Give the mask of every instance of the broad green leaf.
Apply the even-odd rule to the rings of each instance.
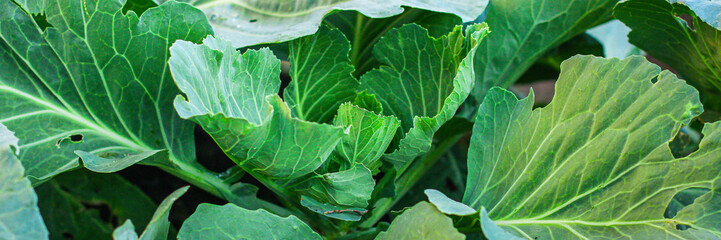
[[[488,7],[488,15],[486,20],[492,32],[485,41],[481,42],[476,54],[474,68],[476,75],[476,83],[472,91],[472,95],[476,104],[480,103],[489,89],[494,86],[509,87],[535,62],[542,57],[550,49],[568,40],[589,28],[604,22],[611,18],[612,9],[618,0],[595,0],[573,1],[543,0],[491,0]]]
[[[721,44],[721,30],[716,29],[704,22],[692,11],[688,7],[678,4],[671,4],[664,0],[630,0],[618,4],[614,11],[615,16],[632,29],[628,36],[630,42],[641,48],[651,56],[670,66],[675,70],[679,72],[681,76],[703,92],[702,99],[707,109],[720,110],[719,101],[721,101]],[[681,15],[689,15],[689,22],[680,18]]]
[[[146,11],[140,18],[132,12],[122,14],[123,0],[49,0],[44,11],[48,21],[52,26],[42,31],[25,11],[8,0],[2,0],[0,4],[0,70],[0,122],[15,130],[20,140],[20,158],[26,168],[29,177],[36,180],[45,180],[59,173],[79,166],[76,150],[99,156],[114,157],[110,161],[138,161],[124,156],[167,149],[169,158],[153,160],[172,167],[180,165],[201,169],[195,161],[194,140],[192,134],[193,124],[180,119],[170,106],[173,98],[178,92],[172,81],[166,62],[170,45],[177,39],[198,41],[211,32],[210,26],[204,21],[202,12],[185,4],[170,2]]]
[[[355,96],[359,83],[351,74],[354,70],[348,57],[350,46],[349,42],[339,30],[321,26],[316,34],[294,40],[289,45],[290,75],[292,79],[290,84],[284,91],[284,99],[293,109],[294,116],[304,120],[316,122],[328,122],[332,119],[341,103],[352,100]]]
[[[219,37],[232,39],[234,47],[239,48],[264,43],[273,43],[286,41],[312,34],[317,30],[323,18],[326,14],[336,10],[355,10],[370,18],[381,18],[397,15],[403,12],[403,6],[455,14],[459,16],[465,21],[472,21],[483,12],[489,0],[458,0],[448,1],[426,0],[333,0],[323,1],[301,0],[270,0],[262,1],[240,0],[233,1],[217,0],[180,0],[186,2],[204,11]],[[161,3],[169,0],[155,0],[156,3]]]
[[[201,125],[211,136],[227,155],[246,170],[260,173],[275,178],[296,178],[312,172],[320,166],[330,155],[344,133],[342,128],[324,124],[309,122],[292,117],[288,105],[277,96],[280,84],[280,61],[266,48],[259,50],[250,50],[242,55],[227,41],[210,37],[204,41],[204,45],[196,45],[189,42],[179,41],[171,47],[170,67],[177,84],[187,97],[178,96],[175,101],[175,107],[181,117],[191,120]]]
[[[492,89],[480,107],[475,124],[468,157],[469,179],[463,201],[475,209],[488,208],[488,216],[495,224],[514,235],[529,239],[586,239],[603,235],[609,238],[638,238],[661,239],[669,238],[702,239],[721,237],[721,229],[711,226],[708,219],[699,217],[666,219],[663,214],[675,194],[687,188],[718,188],[721,178],[718,168],[721,164],[721,122],[705,125],[699,151],[683,158],[674,158],[668,145],[680,128],[702,112],[697,91],[682,80],[637,56],[624,59],[605,59],[588,56],[577,56],[563,62],[553,101],[545,107],[532,110],[533,94],[519,101],[511,92],[498,88]],[[676,224],[692,226],[687,230],[676,230]],[[686,208],[697,208],[694,203]]]
[[[420,202],[411,208],[405,211],[392,222],[388,230],[379,234],[376,238],[378,240],[390,239],[388,240],[415,239],[465,239],[465,236],[457,231],[453,226],[451,219],[442,213],[431,204],[427,202]]]
[[[38,198],[33,189],[30,181],[25,175],[24,169],[20,161],[16,158],[15,154],[18,149],[18,140],[10,130],[2,124],[0,124],[0,233],[0,239],[48,239],[48,231],[44,223],[37,205]]]
[[[437,209],[443,213],[448,214],[461,216],[474,214],[478,212],[478,211],[464,204],[451,199],[444,194],[437,190],[433,189],[426,189],[424,192],[427,197],[429,202],[433,204]]]
[[[168,218],[169,212],[173,203],[184,194],[188,190],[189,186],[185,186],[175,191],[165,198],[158,207],[148,225],[139,238],[137,235],[133,225],[129,219],[112,233],[115,240],[123,239],[132,240],[163,240],[167,239],[170,225]]]
[[[346,161],[341,163],[341,169],[349,169],[357,164],[361,164],[375,173],[382,164],[379,160],[393,139],[397,130],[400,125],[398,119],[392,116],[381,116],[352,104],[347,103],[340,106],[338,113],[333,121],[334,125],[349,128],[349,134],[342,137],[340,142],[336,147],[336,152],[340,154]]]
[[[232,204],[228,204],[221,206],[203,203],[199,205],[195,212],[183,223],[178,235],[178,240],[211,239],[215,239],[219,240],[228,239],[322,239],[311,228],[294,216],[283,218],[279,217],[261,209],[253,211],[244,209]]]
[[[360,164],[356,164],[351,168],[341,171],[312,176],[293,186],[292,189],[306,196],[309,196],[321,201],[331,203],[338,206],[361,207],[366,207],[371,196],[375,184],[370,170]]]
[[[707,0],[667,0],[671,3],[676,3],[685,5],[689,8],[695,12],[698,17],[709,25],[721,31],[721,2],[717,1]]]
[[[151,220],[155,209],[157,205],[137,187],[116,174],[102,174],[91,172],[87,170],[77,170],[61,174],[37,187],[36,189],[39,199],[39,207],[49,230],[51,239],[62,239],[66,236],[71,236],[77,239],[110,239],[114,228],[127,220],[131,220],[139,228],[145,228]],[[108,211],[109,215],[100,215],[104,211]]]
[[[381,64],[373,57],[372,49],[378,41],[380,37],[390,30],[411,23],[415,23],[429,30],[429,35],[435,37],[440,37],[452,31],[455,26],[463,23],[460,17],[452,14],[435,12],[414,8],[405,8],[402,14],[384,18],[370,18],[357,11],[340,11],[326,16],[323,20],[324,23],[336,27],[344,33],[351,42],[351,46],[350,58],[353,65],[356,69],[354,76],[360,77],[361,75],[374,68]]]
[[[390,31],[380,39],[373,51],[377,59],[386,65],[370,71],[361,77],[361,88],[376,96],[383,106],[384,114],[397,116],[401,120],[402,134],[398,149],[386,156],[400,174],[416,156],[426,153],[430,149],[433,135],[445,122],[452,118],[460,105],[467,98],[476,75],[473,71],[475,48],[488,32],[486,24],[477,24],[467,27],[464,35],[460,26],[456,27],[453,32],[440,38],[429,37],[426,30],[413,23]]]

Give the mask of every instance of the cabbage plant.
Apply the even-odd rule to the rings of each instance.
[[[660,0],[600,0],[578,1],[529,0],[451,1],[415,0],[287,1],[155,0],[0,0],[0,239],[622,239],[721,239],[721,123],[717,122],[721,81],[721,4],[715,2]],[[615,47],[614,42],[598,42],[585,31],[615,18],[629,27],[628,42],[644,52],[624,58],[603,58],[603,50]],[[208,166],[211,162],[224,164],[224,169]],[[554,84],[553,89],[541,87],[543,82]],[[524,93],[523,84],[535,86]]]

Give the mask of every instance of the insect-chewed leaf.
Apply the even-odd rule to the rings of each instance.
[[[698,7],[692,11],[687,6],[679,4],[672,4],[667,0],[632,0],[619,3],[614,9],[614,15],[632,29],[627,38],[630,42],[647,52],[651,56],[668,65],[679,73],[686,80],[693,84],[702,92],[702,100],[707,110],[721,111],[721,58],[721,31],[718,25],[710,25],[702,20],[702,14],[717,16],[721,16],[721,1],[677,1]],[[680,20],[678,16],[688,16],[687,20]],[[704,3],[709,5],[705,7],[700,7]]]
[[[26,168],[28,176],[36,180],[45,180],[59,173],[79,166],[76,150],[97,156],[115,156],[111,159],[99,157],[93,160],[123,161],[111,167],[103,162],[99,168],[116,171],[152,155],[153,151],[168,150],[159,164],[196,166],[192,123],[180,119],[170,106],[178,90],[173,83],[166,64],[170,44],[179,39],[196,42],[212,32],[202,12],[185,4],[169,2],[148,10],[140,18],[133,12],[123,13],[124,0],[63,0],[19,1],[30,9],[22,9],[12,1],[4,0],[0,2],[0,94],[0,122],[13,129],[21,140],[19,157]],[[44,12],[50,27],[42,30],[27,11]]]
[[[518,80],[528,69],[550,49],[559,45],[591,27],[607,21],[611,16],[613,7],[619,0],[596,0],[574,1],[542,0],[492,0],[488,7],[487,21],[492,32],[479,46],[474,67],[476,82],[471,94],[474,101],[479,104],[489,89],[495,86],[508,87]]]
[[[721,122],[705,125],[699,151],[683,158],[674,159],[668,144],[681,127],[702,111],[697,91],[672,74],[648,62],[642,57],[631,57],[623,60],[598,58],[589,56],[577,56],[563,62],[553,101],[545,107],[532,110],[533,95],[519,101],[511,92],[496,87],[491,90],[480,107],[474,128],[468,160],[469,176],[463,202],[476,209],[483,207],[489,210],[487,216],[503,229],[517,236],[532,239],[586,239],[601,235],[611,238],[684,238],[689,239],[721,237],[721,228],[718,224],[721,203],[716,196],[721,177]],[[674,219],[664,219],[664,212],[675,194],[687,188],[704,188],[717,189],[699,198],[699,202],[684,208]],[[677,223],[691,226],[689,230],[676,230]]]

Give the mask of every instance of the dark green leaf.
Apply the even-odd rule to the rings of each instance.
[[[90,172],[86,170],[78,170],[59,175],[53,179],[37,187],[40,209],[51,235],[50,239],[64,239],[63,235],[72,236],[76,239],[110,239],[113,229],[118,225],[127,220],[131,220],[140,228],[144,228],[151,220],[156,204],[138,188],[116,174],[102,174]]]
[[[476,62],[474,66],[476,82],[472,92],[476,104],[482,101],[488,89],[494,86],[508,87],[516,81],[534,62],[543,57],[547,50],[553,48],[592,27],[608,20],[611,16],[612,9],[618,0],[595,0],[573,1],[541,0],[491,0],[486,20],[492,32],[485,41],[481,42],[475,57]]]
[[[188,190],[189,186],[187,186],[176,190],[163,200],[155,212],[148,225],[139,238],[136,233],[133,225],[129,219],[112,233],[115,240],[119,240],[119,238],[130,240],[163,240],[167,239],[170,225],[168,218],[169,212],[173,203],[184,194]]]
[[[348,53],[350,49],[350,43],[339,30],[321,26],[316,34],[300,38],[290,42],[290,53],[289,60],[291,64],[290,73],[292,80],[290,84],[284,91],[284,99],[292,107],[294,115],[303,120],[318,122],[329,122],[336,113],[340,104],[354,99],[359,82],[351,75],[353,68],[348,57]]]
[[[438,39],[429,37],[426,30],[413,23],[390,31],[380,39],[374,50],[374,55],[385,65],[370,71],[361,77],[361,88],[375,95],[382,104],[384,114],[392,114],[400,119],[402,129],[401,138],[398,149],[386,156],[400,173],[418,156],[425,153],[430,149],[433,135],[445,122],[452,118],[460,105],[468,95],[476,75],[473,71],[475,47],[489,31],[484,23],[468,26],[464,35],[459,25],[454,31]]]
[[[680,75],[702,91],[702,99],[707,109],[721,110],[718,103],[721,99],[721,40],[721,30],[716,29],[704,22],[692,11],[684,5],[678,4],[671,4],[665,0],[631,0],[620,3],[614,10],[615,16],[632,29],[628,36],[630,42],[644,50],[651,56],[670,66],[681,74]],[[681,15],[689,15],[687,20],[681,19]]]
[[[463,24],[461,18],[455,15],[412,8],[406,8],[403,13],[395,16],[384,18],[370,18],[356,11],[341,11],[327,16],[322,20],[328,24],[336,27],[342,31],[351,41],[352,46],[350,56],[351,61],[356,70],[353,76],[360,76],[370,70],[381,65],[373,56],[372,50],[379,38],[390,30],[409,23],[415,23],[429,30],[429,35],[435,37],[440,37],[447,34],[452,31],[455,26]]]
[[[178,92],[171,79],[166,63],[169,45],[177,39],[198,41],[211,32],[210,26],[204,21],[202,12],[185,4],[170,2],[149,10],[140,18],[131,12],[122,14],[123,0],[50,0],[44,11],[51,26],[42,32],[27,13],[10,1],[0,1],[0,78],[0,122],[14,129],[21,140],[20,148],[24,149],[20,156],[30,177],[44,181],[56,174],[79,166],[75,151],[81,151],[100,156],[116,156],[115,161],[138,161],[124,156],[167,149],[169,158],[154,160],[169,165],[196,165],[193,135],[193,124],[180,119],[170,106],[173,98]],[[118,163],[117,167],[131,165]]]

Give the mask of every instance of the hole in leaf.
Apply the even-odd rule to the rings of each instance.
[[[33,14],[32,16],[38,27],[43,31],[50,27],[54,27],[47,21],[47,18],[45,14]]]
[[[63,238],[66,239],[74,239],[74,235],[69,232],[63,232],[62,235]]]
[[[70,135],[69,138],[71,142],[76,143],[82,142],[83,138],[83,135],[81,134],[73,134],[75,135]]]
[[[458,186],[449,178],[446,178],[445,181],[445,185],[447,190],[451,192],[454,192],[458,190]]]
[[[109,205],[107,203],[101,202],[82,202],[82,204],[86,209],[93,210],[97,210],[99,214],[100,219],[104,222],[112,223],[112,212]]]
[[[67,140],[72,143],[79,143],[83,142],[83,140],[84,136],[81,134],[73,134],[66,137],[64,137],[60,139],[56,142],[56,147],[60,148],[61,143]]]
[[[687,206],[691,205],[695,200],[697,198],[711,190],[704,188],[689,188],[681,191],[676,194],[671,201],[667,207],[665,211],[664,217],[669,218],[669,219],[675,217],[677,213]],[[685,230],[691,227],[689,226],[680,224],[676,224],[676,229],[681,230]]]
[[[688,27],[690,30],[695,31],[695,27],[693,23],[694,18],[690,15],[686,14],[680,14],[682,15],[677,15],[676,17],[678,21]]]

